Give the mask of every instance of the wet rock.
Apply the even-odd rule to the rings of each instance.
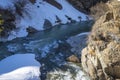
[[[81,58],[82,64],[84,71],[88,73],[92,79],[93,80],[115,80],[120,79],[120,7],[120,2],[116,1],[117,0],[113,0],[107,3],[107,4],[110,9],[110,11],[109,11],[98,20],[96,22],[93,27],[91,34],[89,36],[88,43],[87,47],[82,50],[82,56]]]

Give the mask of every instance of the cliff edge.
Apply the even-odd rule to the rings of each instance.
[[[82,54],[81,58],[82,64],[84,70],[92,79],[93,80],[120,80],[120,2],[116,0],[112,0],[106,3],[109,8],[109,11],[106,12],[105,15],[101,16],[96,22],[94,25],[92,30],[88,38],[88,43],[87,47],[82,50]]]

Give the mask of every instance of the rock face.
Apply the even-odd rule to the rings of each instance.
[[[110,10],[98,20],[96,22],[93,27],[91,34],[89,36],[88,42],[88,46],[82,50],[82,57],[81,59],[83,68],[85,72],[87,72],[92,79],[93,80],[120,80],[120,2],[113,0],[111,2],[110,0],[107,4],[110,9]]]
[[[7,37],[9,32],[14,29],[15,29],[15,26],[13,22],[15,21],[15,16],[8,10],[6,10],[0,9],[0,37],[4,37],[2,36]]]
[[[96,4],[102,1],[103,2],[109,1],[107,0],[66,0],[69,2],[77,9],[81,11],[89,13],[90,12],[90,8]]]

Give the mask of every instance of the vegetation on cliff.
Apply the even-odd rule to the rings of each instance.
[[[15,21],[15,16],[8,10],[6,10],[0,9],[0,37],[4,37],[2,36],[7,37],[10,31],[16,28],[15,27],[15,26],[13,22]]]

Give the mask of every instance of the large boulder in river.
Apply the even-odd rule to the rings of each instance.
[[[120,80],[120,2],[116,0],[117,1],[114,0],[110,1],[107,4],[110,9],[110,11],[106,12],[106,14],[102,16],[99,20],[97,20],[93,27],[92,31],[89,36],[88,43],[87,47],[83,49],[82,54],[82,59],[81,57],[82,63],[82,65],[85,72],[87,72],[92,79],[93,80]]]

